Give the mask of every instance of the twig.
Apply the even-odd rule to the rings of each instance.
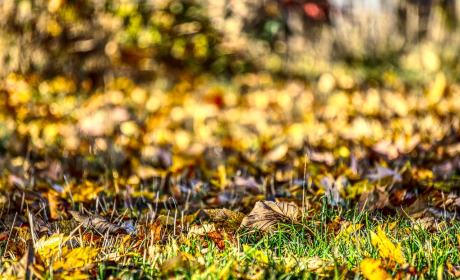
[[[72,205],[73,209],[75,209],[75,205],[72,195],[69,184],[67,178],[67,177],[65,174],[64,177],[66,184],[68,190]]]
[[[6,254],[9,242],[10,238],[11,240],[12,230],[13,230],[17,215],[17,213],[15,213],[14,219],[13,221],[13,225],[12,223],[11,228],[8,240],[7,241],[4,253],[3,254],[3,258]]]

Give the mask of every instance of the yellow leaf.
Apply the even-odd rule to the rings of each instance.
[[[404,264],[406,263],[399,244],[396,246],[391,242],[379,226],[378,226],[377,230],[377,234],[371,231],[370,230],[372,244],[375,248],[379,250],[379,255],[383,258],[388,261],[388,266],[394,269],[395,263]]]
[[[45,260],[46,260],[55,255],[59,250],[59,246],[64,240],[64,234],[59,234],[55,233],[47,239],[44,235],[36,244],[36,249],[38,254]]]
[[[187,253],[183,252],[182,252],[177,255],[169,259],[162,264],[161,268],[161,272],[165,274],[171,273],[177,271],[177,270],[181,270],[185,271],[198,269],[200,270],[204,267],[197,262],[193,256]]]
[[[122,252],[128,249],[132,240],[132,238],[131,234],[126,235],[123,239],[120,245],[120,250],[118,251]]]
[[[61,279],[66,280],[80,280],[87,279],[91,278],[91,276],[83,273],[75,273],[75,272],[70,275],[61,275]]]
[[[244,254],[261,262],[268,263],[269,263],[268,257],[261,251],[244,244],[243,245],[243,250]]]
[[[56,270],[62,268],[65,270],[69,270],[75,268],[82,267],[86,265],[91,263],[96,255],[100,252],[101,248],[81,247],[69,251],[67,250],[63,250],[63,260],[55,262],[53,268]]]
[[[397,223],[397,222],[398,221],[394,222],[388,224],[388,228],[390,231],[394,229],[396,227]]]
[[[362,272],[365,279],[372,280],[383,280],[392,279],[391,275],[383,268],[381,260],[376,260],[369,258],[367,258],[362,261],[360,265],[360,269]]]
[[[363,225],[361,224],[354,224],[356,225],[351,224],[344,230],[340,231],[340,233],[336,236],[336,240],[343,238],[347,239],[348,238],[351,236],[353,237],[354,232],[360,229]]]
[[[431,87],[430,91],[427,96],[427,99],[430,104],[431,105],[439,102],[441,99],[444,93],[446,86],[446,78],[444,74],[445,73],[439,72],[436,76],[434,81]]]

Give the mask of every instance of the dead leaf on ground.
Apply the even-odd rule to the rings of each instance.
[[[279,224],[295,224],[297,219],[298,208],[290,203],[275,202],[269,201],[260,201],[256,203],[254,208],[248,216],[243,219],[241,226],[250,229],[254,229],[256,228],[263,231],[270,231],[274,225]]]
[[[320,273],[326,270],[328,271],[333,269],[333,262],[321,259],[322,258],[316,257],[312,257],[307,259],[302,262],[302,266],[304,263],[306,267],[305,267],[308,271],[316,273]]]
[[[388,267],[394,270],[396,263],[401,264],[405,264],[406,262],[402,253],[400,243],[396,246],[391,242],[379,226],[377,227],[377,233],[372,232],[374,231],[369,231],[371,235],[371,242],[374,247],[379,250],[379,254],[383,259],[387,261]]]
[[[188,271],[198,269],[202,269],[204,268],[201,264],[197,262],[193,256],[187,253],[183,252],[181,252],[176,256],[172,257],[162,264],[161,268],[161,272],[164,274],[169,274],[179,270],[183,270]]]
[[[229,234],[225,232],[219,232],[215,231],[213,232],[209,232],[204,235],[201,236],[201,239],[203,248],[208,248],[209,246],[208,241],[213,241],[220,250],[225,249],[227,242],[236,246],[237,244],[234,238]]]
[[[164,227],[161,222],[160,219],[156,219],[154,223],[150,226],[150,233],[153,239],[153,241],[154,243],[160,241],[162,238],[162,233],[164,233]]]
[[[225,209],[205,209],[203,210],[210,218],[213,222],[215,222],[217,228],[223,228],[228,231],[236,230],[241,224],[246,215],[245,216],[242,212],[236,213],[228,209],[224,208]]]
[[[55,195],[50,192],[48,193],[48,197],[50,208],[51,218],[54,220],[61,219],[63,216],[65,220],[69,218],[68,211],[69,210],[71,205],[70,204],[67,200],[59,196]]]
[[[460,273],[459,268],[458,266],[454,266],[450,263],[449,259],[446,263],[447,269],[448,269],[448,273],[455,277],[456,278],[460,277]]]
[[[161,215],[159,216],[158,217],[158,221],[159,219],[162,224],[162,225],[167,226],[173,226],[175,225],[177,221],[174,217],[175,216],[168,215],[170,216],[165,215]]]
[[[54,270],[64,269],[65,270],[71,270],[77,268],[84,267],[92,263],[97,254],[102,250],[102,248],[82,247],[76,248],[72,250],[65,246],[62,251],[62,255],[63,259],[55,262],[53,266]]]
[[[347,222],[346,221],[343,217],[339,216],[338,217],[329,223],[327,225],[327,233],[333,233],[334,235],[339,233],[341,229],[343,224]]]
[[[83,226],[87,228],[90,227],[96,230],[98,233],[103,234],[107,233],[112,234],[127,234],[126,229],[116,224],[112,223],[108,221],[103,217],[95,213],[92,217],[89,217],[76,211],[70,210],[70,212],[76,221],[83,224]]]
[[[200,225],[196,224],[190,227],[189,232],[189,234],[194,235],[204,235],[207,233],[217,231],[217,229],[215,223],[204,223]]]
[[[361,212],[366,210],[370,211],[379,210],[384,208],[388,205],[389,201],[389,197],[388,196],[384,191],[384,190],[377,189],[373,189],[373,190],[361,194],[358,204],[358,211]]]
[[[395,171],[385,167],[379,164],[376,164],[374,171],[375,172],[366,175],[365,178],[367,178],[372,182],[383,180],[385,178],[389,178],[393,180],[394,182],[398,182],[402,181],[402,175]]]
[[[35,255],[33,246],[33,242],[30,238],[27,242],[27,248],[25,253],[22,257],[20,261],[14,263],[5,271],[3,275],[10,276],[14,276],[18,278],[30,279],[31,275],[32,271],[31,273],[30,267],[32,267],[33,263],[35,260]]]
[[[360,262],[360,269],[363,274],[364,278],[370,280],[386,280],[390,279],[391,280],[392,278],[391,276],[383,266],[381,260],[377,260],[369,258],[367,258]]]
[[[50,223],[50,231],[53,233],[63,233],[67,235],[68,235],[76,228],[81,224],[76,220],[74,219],[70,220],[61,220],[54,222]]]

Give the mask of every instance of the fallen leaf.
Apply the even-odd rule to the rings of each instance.
[[[249,246],[245,244],[243,244],[243,251],[246,256],[261,262],[268,264],[269,262],[269,260],[266,254],[265,254],[261,251]]]
[[[311,272],[317,273],[321,273],[325,270],[332,270],[334,263],[330,261],[324,260],[318,257],[312,257],[302,261],[301,264],[307,266],[304,268]]]
[[[362,193],[359,200],[358,205],[358,211],[361,212],[366,210],[371,212],[377,209],[378,210],[385,208],[389,202],[389,198],[387,194],[385,192],[378,189],[374,189],[370,191]]]
[[[331,233],[336,234],[341,230],[343,224],[346,223],[345,219],[340,216],[339,216],[331,222],[327,224],[327,233]]]
[[[343,224],[339,233],[336,237],[336,240],[343,239],[348,239],[352,236],[352,240],[355,241],[355,238],[354,233],[358,230],[364,225],[360,224],[354,224],[346,222],[348,223]]]
[[[240,213],[236,213],[228,209],[224,208],[225,209],[204,209],[203,211],[209,216],[212,221],[216,223],[216,227],[219,228],[223,228],[228,231],[237,230],[240,225],[245,217],[246,217],[243,213],[239,212]]]
[[[61,197],[55,195],[50,192],[49,194],[48,192],[48,201],[49,199],[51,218],[54,220],[61,219],[62,216],[66,219],[70,218],[69,217],[67,211],[69,210],[71,205],[68,201]]]
[[[76,211],[70,210],[70,212],[76,221],[77,220],[80,224],[81,222],[85,228],[90,227],[96,230],[98,233],[103,234],[107,233],[112,234],[127,234],[127,230],[119,225],[112,223],[108,221],[103,217],[95,213],[92,217],[89,217]]]
[[[46,236],[43,236],[40,240],[36,242],[36,250],[39,255],[45,260],[49,259],[51,257],[55,256],[59,249],[59,245],[62,244],[65,238],[63,233],[59,234],[56,233],[51,236],[47,238]]]
[[[160,221],[162,225],[167,226],[172,226],[176,224],[176,218],[175,220],[174,216],[168,215],[170,216],[161,215],[157,217]]]
[[[450,262],[449,259],[446,263],[446,265],[448,269],[449,274],[453,275],[456,278],[460,277],[460,270],[459,272],[458,267],[453,266]]]
[[[187,253],[183,252],[182,252],[177,255],[169,259],[162,264],[161,268],[161,272],[165,274],[174,273],[175,271],[182,270],[188,271],[196,269],[201,269],[204,267],[196,261],[193,256]]]
[[[369,174],[364,177],[367,178],[372,182],[378,181],[383,179],[389,177],[396,182],[398,182],[402,181],[402,175],[398,173],[379,164],[376,164],[374,171],[374,172]]]
[[[381,260],[377,260],[369,258],[365,258],[360,264],[360,269],[363,274],[364,278],[370,280],[385,280],[392,279],[391,275],[389,274],[383,266]]]
[[[241,226],[249,229],[253,229],[257,228],[263,231],[270,231],[274,225],[279,224],[295,224],[297,218],[298,208],[295,206],[289,203],[266,201],[260,201],[256,203],[254,208],[248,216],[243,219]]]
[[[395,263],[404,264],[406,263],[402,252],[400,244],[396,246],[391,242],[379,226],[377,227],[377,233],[372,232],[374,231],[369,231],[371,235],[371,242],[374,247],[379,250],[379,255],[388,262],[388,266],[393,269],[395,267]]]
[[[202,225],[198,225],[196,224],[191,227],[190,226],[189,234],[196,235],[204,235],[209,232],[213,232],[218,230],[217,229],[215,225],[215,223],[203,223]]]
[[[69,270],[77,268],[83,267],[93,262],[93,261],[96,256],[103,248],[82,247],[76,248],[70,251],[66,246],[62,251],[63,260],[56,261],[53,266],[53,270],[58,270],[62,268],[65,270]]]
[[[209,244],[208,245],[208,241],[211,241],[215,243],[220,250],[224,249],[226,247],[227,241],[236,246],[236,242],[233,237],[229,234],[225,232],[219,232],[215,231],[213,232],[209,232],[202,236],[202,244],[204,248],[208,248]]]
[[[25,253],[19,262],[14,263],[5,271],[3,275],[10,276],[14,276],[18,278],[29,279],[31,278],[31,272],[30,267],[32,266],[35,259],[35,255],[33,246],[33,242],[30,238],[27,242],[27,248]]]
[[[162,238],[162,229],[164,233],[164,227],[161,222],[160,219],[156,219],[154,223],[150,226],[150,233],[153,238],[153,242],[157,242],[161,240]]]
[[[268,162],[275,162],[281,160],[286,154],[288,150],[289,146],[286,144],[282,144],[277,147],[271,150],[267,153],[265,157]]]

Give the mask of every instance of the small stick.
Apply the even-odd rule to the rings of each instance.
[[[69,184],[67,178],[67,177],[65,174],[64,177],[68,191],[69,191],[69,194],[71,201],[73,209],[75,209],[75,205],[72,195]]]
[[[9,242],[9,240],[12,238],[10,238],[12,234],[12,230],[13,230],[17,215],[17,213],[15,213],[14,220],[13,219],[13,224],[12,224],[10,232],[9,237],[6,244],[5,250],[3,256],[3,258],[6,254]],[[33,237],[33,234],[32,235]]]

